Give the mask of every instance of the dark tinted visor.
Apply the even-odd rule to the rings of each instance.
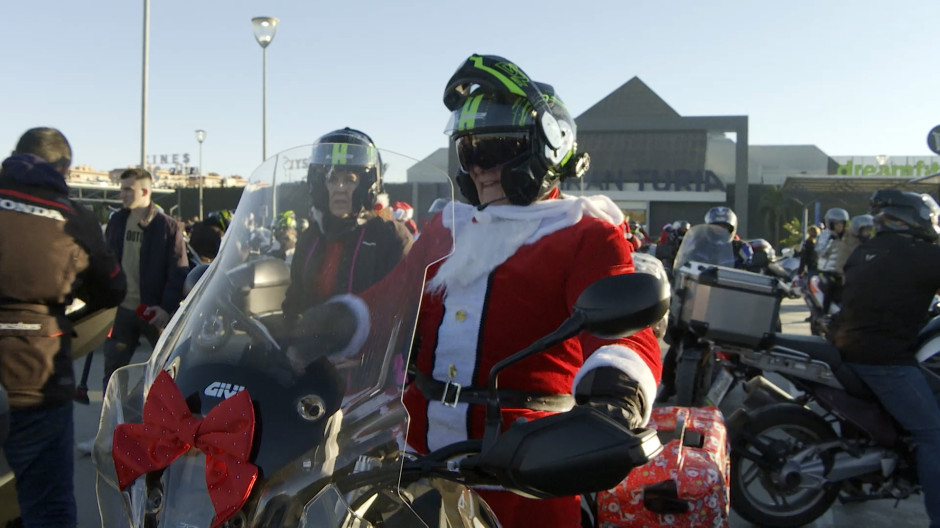
[[[459,164],[462,170],[469,173],[471,167],[475,165],[484,170],[503,165],[529,153],[530,147],[529,137],[525,134],[478,134],[460,137],[455,142]]]

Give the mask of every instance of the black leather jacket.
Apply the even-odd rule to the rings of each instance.
[[[879,234],[856,248],[845,264],[845,278],[842,296],[842,307],[835,326],[834,341],[847,361],[868,364],[916,364],[914,347],[917,334],[927,320],[929,304],[940,286],[940,246],[916,239],[911,236],[889,232]]]

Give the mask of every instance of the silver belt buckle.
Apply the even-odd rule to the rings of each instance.
[[[462,386],[458,383],[451,379],[449,379],[445,384],[441,399],[441,403],[446,406],[453,408],[457,407]],[[449,401],[448,396],[453,386],[453,399]]]

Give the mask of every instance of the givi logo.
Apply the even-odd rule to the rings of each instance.
[[[224,399],[232,396],[245,389],[244,386],[221,382],[214,382],[205,388],[204,394],[208,396]]]

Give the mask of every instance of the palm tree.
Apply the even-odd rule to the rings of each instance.
[[[787,196],[779,185],[774,185],[768,187],[760,197],[758,212],[764,216],[766,229],[773,233],[773,243],[775,247],[780,244],[780,230],[783,223],[789,218],[796,216],[795,212],[799,209],[798,204],[794,199]]]

